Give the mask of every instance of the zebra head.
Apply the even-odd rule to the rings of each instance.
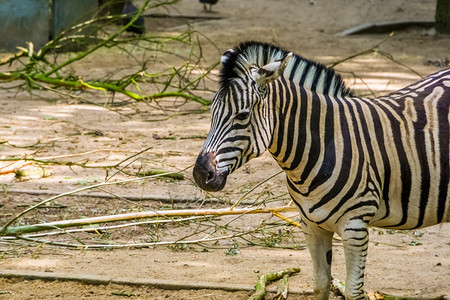
[[[292,55],[285,51],[270,51],[259,44],[253,44],[247,42],[225,52],[221,58],[222,64],[220,86],[213,99],[211,107],[212,118],[210,131],[198,157],[193,172],[194,178],[199,187],[207,191],[219,191],[225,186],[227,176],[251,159],[260,156],[269,146],[272,136],[272,124],[269,112],[269,97],[270,83],[277,79],[283,72]]]

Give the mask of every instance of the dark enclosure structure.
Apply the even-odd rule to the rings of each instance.
[[[0,26],[0,50],[7,51],[16,51],[17,46],[27,47],[27,42],[32,42],[35,49],[39,49],[51,39],[72,26],[82,21],[89,20],[98,9],[98,1],[92,0],[2,0],[0,6],[0,16],[3,26]]]

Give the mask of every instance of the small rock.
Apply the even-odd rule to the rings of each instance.
[[[426,36],[436,36],[437,33],[435,28],[434,27],[426,31],[423,35]]]

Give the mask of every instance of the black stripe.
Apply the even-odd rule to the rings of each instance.
[[[283,135],[285,131],[285,121],[286,117],[288,117],[285,112],[285,110],[287,106],[285,99],[286,98],[282,96],[286,93],[284,93],[283,85],[279,81],[278,84],[278,89],[279,87],[278,93],[279,107],[279,111],[275,110],[276,111],[273,111],[278,113],[274,115],[274,117],[278,126],[278,131],[273,133],[277,135],[277,146],[276,150],[273,154],[274,157],[278,157],[280,154],[284,142],[283,137]]]
[[[285,162],[287,161],[294,147],[294,142],[298,139],[295,135],[295,127],[296,127],[295,123],[297,119],[296,115],[297,111],[298,102],[295,96],[296,92],[295,84],[292,82],[287,83],[283,77],[281,81],[285,89],[285,101],[290,104],[290,111],[288,112],[289,116],[289,122],[287,130],[287,140],[282,142],[286,146],[286,150],[283,157],[282,161]],[[293,96],[293,99],[291,99],[291,92]]]
[[[336,225],[338,223],[341,218],[349,212],[359,208],[369,206],[373,206],[378,209],[378,205],[377,201],[373,200],[368,200],[366,201],[360,201],[348,208],[343,212],[335,222]],[[330,216],[326,217],[329,218],[329,217]],[[331,211],[330,214],[331,216]]]
[[[237,151],[241,153],[243,152],[243,149],[236,147],[223,147],[225,148],[220,148],[217,153],[218,155],[221,154],[228,153],[232,152]],[[230,159],[226,159],[223,161],[225,161]]]
[[[317,85],[320,78],[321,72],[323,70],[321,70],[317,68],[316,68],[313,81],[311,85],[311,88],[310,88],[312,91],[316,91]]]
[[[327,104],[327,110],[325,116],[324,149],[323,161],[321,165],[320,169],[318,173],[311,182],[310,186],[310,190],[315,190],[319,186],[326,182],[331,176],[334,170],[336,162],[336,153],[334,137],[334,118],[333,105],[328,95],[325,95],[324,97]]]
[[[222,141],[222,145],[223,144],[227,142],[232,142],[244,140],[250,143],[251,140],[249,136],[245,135],[232,135],[227,137]],[[224,149],[233,149],[235,148],[240,150],[242,153],[243,149],[235,147],[227,147],[219,150],[218,153],[226,153],[221,150]]]
[[[306,91],[303,87],[299,87],[300,97],[299,102],[300,100],[300,114],[295,116],[295,119],[298,124],[299,128],[297,144],[296,143],[295,148],[296,154],[290,166],[286,166],[285,170],[292,170],[296,169],[299,165],[301,161],[303,154],[305,150],[306,140],[307,116],[307,111],[308,109]],[[274,154],[275,158],[278,156]]]
[[[299,85],[303,87],[305,81],[308,74],[309,70],[311,66],[311,64],[307,64],[303,71],[302,75],[300,79]]]
[[[292,70],[290,75],[289,76],[289,81],[291,81],[292,82],[294,78],[296,72],[298,68],[298,66],[301,60],[297,58],[295,58],[294,63],[291,70]]]
[[[419,206],[419,214],[416,227],[414,228],[418,228],[423,225],[425,214],[429,196],[430,186],[430,171],[428,166],[427,151],[426,147],[424,146],[426,142],[425,140],[424,129],[427,122],[427,118],[424,107],[424,103],[421,98],[414,102],[414,106],[417,117],[417,122],[412,122],[414,129],[414,140],[419,161],[421,173],[421,180],[420,189],[421,187]]]
[[[377,163],[375,159],[375,155],[374,150],[372,146],[370,132],[367,123],[367,118],[362,108],[361,102],[359,101],[354,101],[354,104],[356,108],[361,125],[361,129],[363,136],[363,141],[365,141],[365,144],[367,148],[368,156],[369,154],[370,167],[375,173],[375,180],[376,182],[380,182],[381,180],[378,168],[377,167]],[[373,105],[370,103],[365,103],[367,108]]]
[[[367,233],[367,228],[362,227],[354,228],[348,227],[350,228],[345,228],[344,231],[352,231],[359,232],[363,232]]]
[[[397,159],[400,166],[400,173],[402,185],[401,188],[401,196],[402,218],[397,224],[391,225],[386,227],[399,227],[403,225],[407,222],[408,216],[408,208],[409,200],[411,189],[411,177],[412,179],[411,171],[406,152],[403,146],[401,138],[401,134],[400,123],[394,117],[390,111],[384,107],[380,106],[388,118],[389,118],[395,147],[397,151],[397,156],[392,159]]]
[[[320,122],[322,121],[320,118],[321,109],[320,100],[318,97],[317,93],[313,92],[312,95],[312,107],[310,115],[309,131],[311,136],[310,147],[306,164],[301,176],[301,182],[305,182],[308,177],[316,164],[319,158],[321,150],[320,135]],[[310,192],[312,191],[311,186],[308,191]]]
[[[449,155],[450,151],[449,147],[449,137],[450,131],[448,119],[450,103],[450,96],[448,92],[446,96],[445,96],[438,102],[437,107],[439,123],[439,141],[440,164],[440,172],[439,193],[438,198],[437,219],[438,223],[443,222],[445,217],[446,205],[450,205],[447,197],[449,182]]]
[[[372,115],[373,125],[375,132],[376,141],[378,146],[377,150],[380,152],[382,159],[384,176],[382,184],[382,196],[381,200],[382,200],[385,206],[385,210],[386,210],[384,215],[380,220],[384,219],[388,217],[390,213],[389,195],[390,185],[389,187],[391,176],[391,169],[388,155],[386,151],[386,147],[384,137],[384,132],[382,124],[380,120],[380,117],[376,109],[372,105],[368,105],[371,115]]]
[[[365,249],[366,251],[367,249],[367,244],[369,243],[369,239],[368,239],[365,237],[366,240],[361,244],[349,244],[350,246],[360,248],[366,246]],[[363,249],[360,249],[360,251],[363,251]],[[350,238],[353,239],[355,238]]]
[[[296,204],[300,210],[302,217],[306,218],[309,222],[314,222],[310,219],[309,219],[303,208],[300,203],[296,202],[298,201],[293,196],[291,192],[290,194],[291,198]],[[288,186],[294,193],[301,194],[301,193],[297,188],[295,184],[291,181],[289,177],[286,176]]]

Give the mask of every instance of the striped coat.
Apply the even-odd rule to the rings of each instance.
[[[338,233],[343,239],[347,266],[346,298],[364,298],[364,270],[369,238],[368,226],[404,229],[419,228],[450,220],[449,169],[449,135],[450,69],[440,71],[416,83],[389,95],[375,99],[354,97],[344,84],[340,76],[332,70],[272,45],[254,42],[246,42],[223,54],[220,86],[213,100],[211,129],[194,167],[194,178],[201,188],[212,191],[223,189],[228,175],[249,160],[268,150],[286,173],[289,192],[301,212],[302,225],[313,262],[316,299],[328,299],[330,282],[331,244],[333,233]]]

